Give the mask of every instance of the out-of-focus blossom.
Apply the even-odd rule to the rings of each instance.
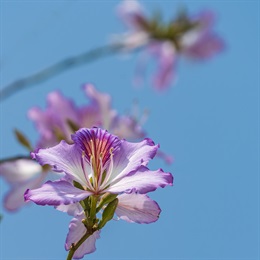
[[[199,60],[204,60],[210,58],[223,49],[224,45],[223,40],[216,34],[212,30],[214,22],[214,14],[209,11],[202,12],[196,16],[189,16],[183,12],[178,14],[177,17],[168,23],[164,23],[158,13],[152,17],[147,17],[142,7],[137,0],[125,0],[119,5],[118,10],[119,15],[127,27],[129,31],[123,35],[118,36],[115,41],[123,46],[125,50],[130,51],[137,48],[145,47],[145,56],[150,55],[155,57],[158,62],[158,70],[155,74],[153,82],[155,86],[158,90],[166,89],[176,77],[176,63],[180,56],[184,56]],[[138,71],[139,82],[143,71]]]
[[[5,196],[4,201],[4,205],[7,210],[11,211],[15,211],[24,204],[24,200],[23,195],[26,189],[30,188],[33,189],[39,187],[43,182],[47,174],[46,169],[42,167],[34,161],[28,158],[28,159],[22,158],[24,159],[19,159],[12,161],[7,161],[0,164],[0,176],[4,177],[6,181],[10,184],[11,187],[9,191]]]
[[[112,109],[111,104],[111,98],[109,94],[98,92],[92,84],[87,84],[83,87],[85,92],[90,101],[88,105],[77,107],[72,101],[67,99],[60,92],[51,92],[47,98],[47,107],[45,111],[37,107],[31,108],[28,113],[29,118],[35,122],[37,129],[40,134],[39,141],[37,145],[38,148],[43,148],[55,145],[61,140],[65,140],[69,143],[72,143],[71,134],[80,128],[85,127],[91,127],[95,126],[104,128],[122,138],[135,140],[144,137],[144,132],[137,119],[132,116],[121,116],[117,114],[116,110]]]
[[[72,137],[73,144],[68,144],[64,141],[51,148],[41,149],[31,155],[42,165],[50,165],[54,171],[64,173],[65,177],[56,181],[49,181],[44,184],[40,188],[26,191],[24,197],[26,201],[32,201],[40,205],[49,205],[54,206],[59,210],[74,216],[70,224],[65,246],[66,250],[70,250],[85,235],[86,239],[76,250],[74,256],[75,260],[81,258],[86,254],[91,253],[95,251],[95,241],[99,237],[100,231],[107,222],[112,219],[114,212],[121,219],[129,222],[142,223],[151,223],[157,220],[161,211],[157,203],[149,198],[146,193],[156,190],[159,187],[164,187],[173,183],[173,178],[170,173],[166,173],[160,169],[156,171],[151,171],[146,167],[148,163],[155,155],[159,146],[154,144],[152,140],[146,139],[138,143],[132,143],[122,140],[102,129],[93,127],[92,129],[83,128],[77,131]],[[98,220],[95,215],[102,209],[103,210],[102,219]],[[113,200],[108,201],[109,196],[112,196]],[[111,203],[115,206],[111,212]]]

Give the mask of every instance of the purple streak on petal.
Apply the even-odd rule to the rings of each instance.
[[[145,223],[146,224],[154,222],[158,220],[161,210],[157,203],[144,194],[140,194],[132,193],[130,194],[123,194],[118,196],[119,202],[116,211],[116,213],[119,218],[124,220],[128,222],[133,222],[141,224]]]
[[[83,152],[85,153],[85,157],[89,163],[91,155],[95,161],[95,165],[99,165],[100,163],[99,159],[101,154],[102,154],[102,163],[104,167],[110,158],[111,154],[111,149],[115,152],[117,151],[120,145],[121,141],[119,138],[109,133],[105,130],[98,128],[95,127],[90,129],[84,128],[83,128],[76,132],[76,134],[72,135],[72,139],[77,147]]]
[[[173,181],[173,177],[170,173],[166,173],[164,172],[160,169],[156,171],[151,171],[147,168],[143,166],[142,166],[135,172],[133,172],[129,174],[120,180],[115,183],[111,183],[110,187],[105,190],[112,193],[121,193],[123,192],[128,193],[137,192],[143,194],[156,190],[159,187],[164,187],[167,185],[172,185]]]
[[[48,164],[52,166],[53,170],[59,172],[63,172],[68,175],[74,180],[75,180],[84,186],[86,183],[85,175],[81,166],[81,162],[82,152],[74,145],[68,145],[65,141],[61,141],[59,144],[51,148],[41,149],[37,152],[31,153],[32,157],[38,161],[42,165]]]
[[[73,242],[74,244],[80,240],[82,236],[86,233],[87,229],[86,228],[82,222],[83,217],[84,219],[84,214],[80,214],[82,215],[79,215],[75,218],[73,218],[69,225],[69,232],[67,236],[65,244],[65,248],[67,251],[69,250]],[[75,259],[79,259],[83,258],[85,254],[89,254],[95,251],[96,249],[95,245],[96,239],[100,238],[100,231],[97,231],[87,239],[86,240],[75,252],[73,258]]]
[[[142,141],[137,143],[131,143],[126,141],[122,142],[120,148],[114,155],[114,164],[113,171],[110,177],[109,181],[114,183],[131,172],[135,171],[142,165],[147,165],[150,160],[154,157],[160,145],[155,145],[151,139],[147,138]]]
[[[42,185],[43,186],[37,189],[31,190],[28,189],[25,193],[24,196],[25,201],[32,201],[39,205],[48,205],[57,206],[62,204],[66,204],[64,205],[75,203],[80,201],[86,198],[93,193],[83,190],[76,188],[71,184],[66,181],[60,180],[53,182],[49,181]]]

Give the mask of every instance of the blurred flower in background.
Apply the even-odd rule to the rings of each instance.
[[[118,12],[120,17],[128,29],[128,32],[115,38],[115,42],[122,44],[125,50],[131,51],[137,48],[143,47],[145,52],[138,66],[136,81],[139,82],[143,80],[145,64],[149,56],[155,57],[158,63],[158,68],[153,78],[153,84],[157,90],[163,90],[169,87],[171,83],[176,80],[176,66],[178,59],[182,56],[197,60],[206,60],[223,50],[224,44],[223,40],[211,30],[214,24],[214,14],[210,11],[204,11],[195,16],[188,15],[186,11],[182,11],[177,14],[176,18],[167,23],[163,22],[159,12],[150,18],[146,16],[143,8],[138,1],[132,0],[125,0],[118,6]]]

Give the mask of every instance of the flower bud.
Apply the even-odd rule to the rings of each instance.
[[[106,193],[102,196],[98,206],[96,212],[100,212],[98,211],[105,205],[111,202],[116,198],[118,194],[113,194],[108,192]]]
[[[102,218],[99,223],[98,228],[99,229],[103,228],[109,220],[110,221],[113,217],[118,204],[118,198],[117,198],[115,199],[106,206],[102,215]]]

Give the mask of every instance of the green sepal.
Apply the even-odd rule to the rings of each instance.
[[[98,228],[98,229],[102,229],[106,224],[109,221],[113,218],[114,214],[118,204],[118,198],[115,199],[107,205],[103,212],[102,217],[102,218],[99,223]]]
[[[96,210],[96,212],[99,212],[102,207],[107,204],[113,201],[118,195],[119,194],[113,194],[108,192],[106,193],[102,196],[100,201]]]
[[[74,187],[78,188],[79,189],[84,190],[84,187],[78,182],[74,180],[73,183]]]
[[[17,129],[14,129],[14,131],[16,138],[21,145],[22,145],[30,151],[34,150],[33,149],[29,141],[25,135]]]

